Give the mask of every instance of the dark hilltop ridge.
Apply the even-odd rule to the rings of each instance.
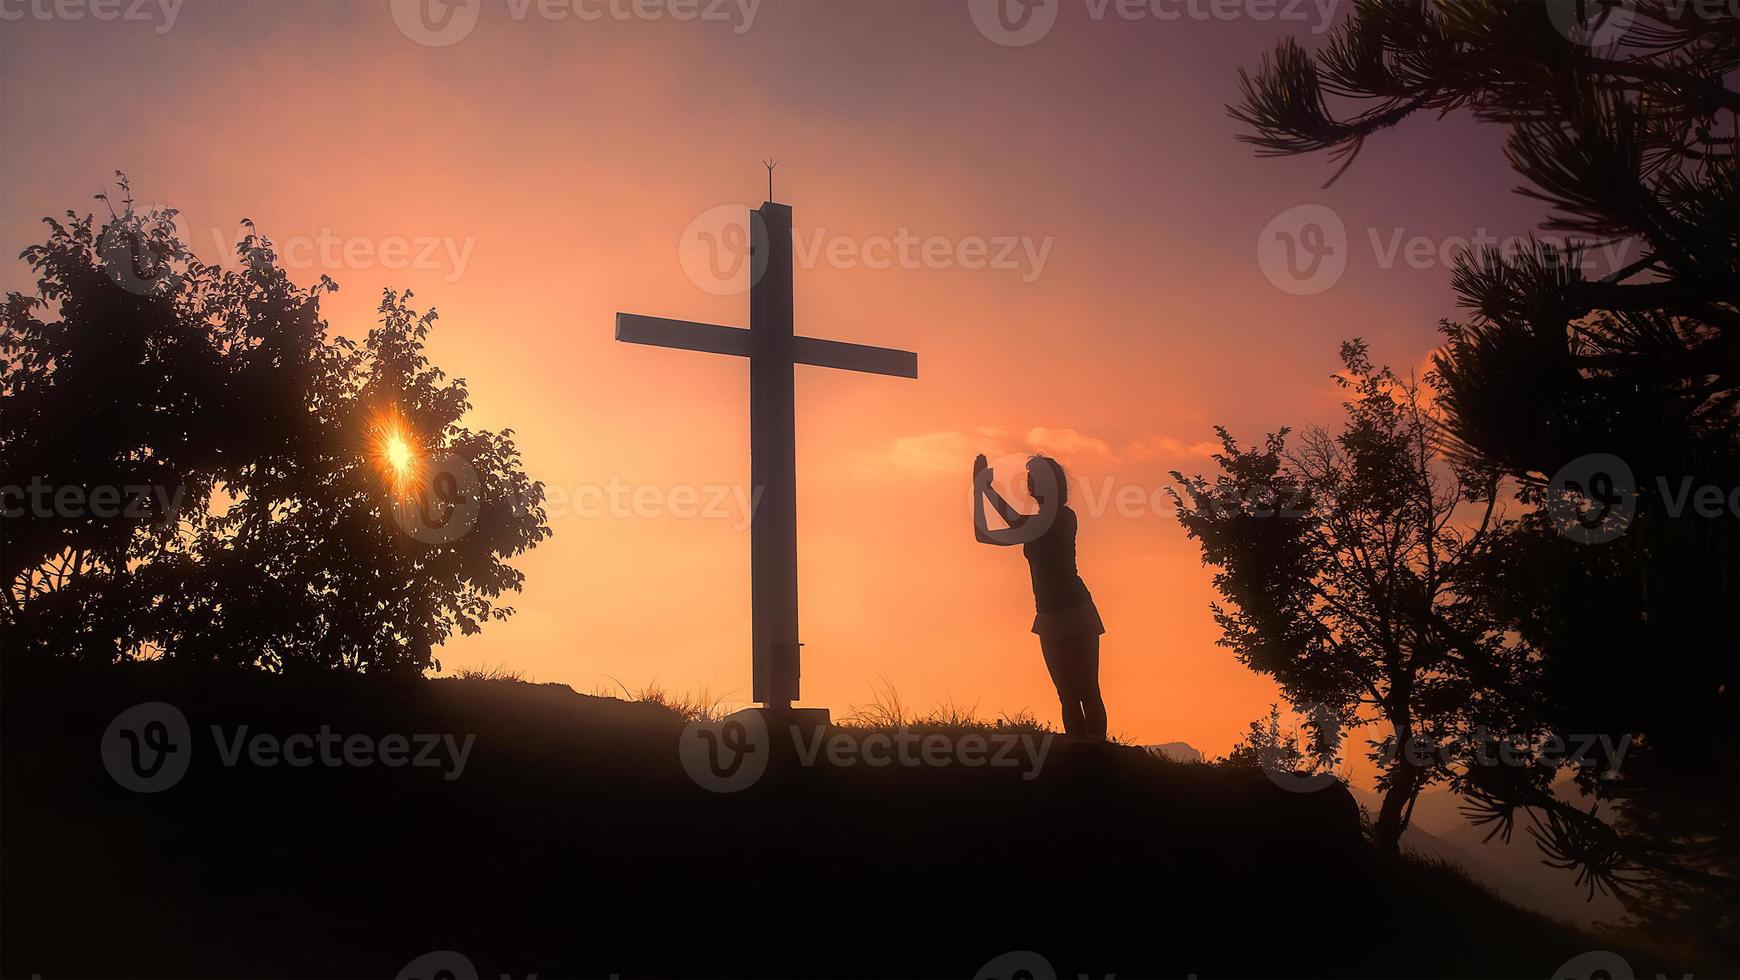
[[[1446,867],[1377,858],[1364,846],[1356,803],[1341,785],[1294,793],[1259,771],[1167,761],[1133,747],[1068,742],[1028,726],[907,731],[906,762],[892,730],[844,727],[801,736],[744,786],[722,793],[690,775],[678,746],[711,744],[670,709],[509,680],[378,681],[363,677],[203,673],[153,663],[90,671],[66,663],[13,659],[0,686],[4,784],[0,887],[6,931],[0,968],[7,976],[256,977],[530,976],[549,977],[841,977],[1109,976],[1542,977],[1612,943],[1512,907]],[[172,752],[150,777],[125,768],[167,744],[159,731],[116,739],[121,712],[159,701],[185,718],[185,770]],[[1680,972],[1628,950],[1637,975]],[[143,793],[121,783],[166,774],[170,782]]]

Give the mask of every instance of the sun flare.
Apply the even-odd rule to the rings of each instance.
[[[395,433],[386,437],[383,449],[383,455],[394,476],[402,480],[409,476],[415,459],[415,454],[402,435]]]
[[[397,492],[402,492],[416,484],[420,460],[416,444],[404,422],[396,413],[389,413],[375,419],[371,426],[373,433],[372,452],[379,470]]]

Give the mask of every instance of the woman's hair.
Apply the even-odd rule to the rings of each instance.
[[[1027,466],[1030,476],[1035,467],[1040,466],[1048,467],[1055,482],[1058,506],[1063,506],[1068,504],[1068,485],[1066,472],[1061,465],[1053,458],[1040,454],[1035,454],[1028,459]]]

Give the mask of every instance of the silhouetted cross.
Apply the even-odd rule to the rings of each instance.
[[[771,707],[786,708],[799,698],[800,658],[798,632],[794,364],[803,364],[916,379],[917,355],[912,352],[795,336],[793,324],[792,217],[790,206],[769,202],[751,212],[750,329],[745,329],[620,313],[615,316],[617,341],[748,357],[750,362],[752,646],[753,700]]]

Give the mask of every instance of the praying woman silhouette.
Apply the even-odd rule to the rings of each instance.
[[[1037,515],[1022,514],[1006,502],[991,485],[994,473],[981,453],[974,462],[974,518],[976,539],[982,543],[1003,546],[1021,544],[1030,569],[1036,608],[1032,631],[1039,636],[1042,653],[1062,705],[1062,719],[1066,735],[1097,740],[1106,739],[1107,718],[1098,680],[1100,635],[1106,632],[1092,597],[1076,569],[1077,516],[1067,505],[1067,478],[1060,464],[1050,457],[1035,454],[1026,461],[1028,491],[1040,506]],[[990,530],[984,514],[987,498],[1008,526],[1006,530]]]

